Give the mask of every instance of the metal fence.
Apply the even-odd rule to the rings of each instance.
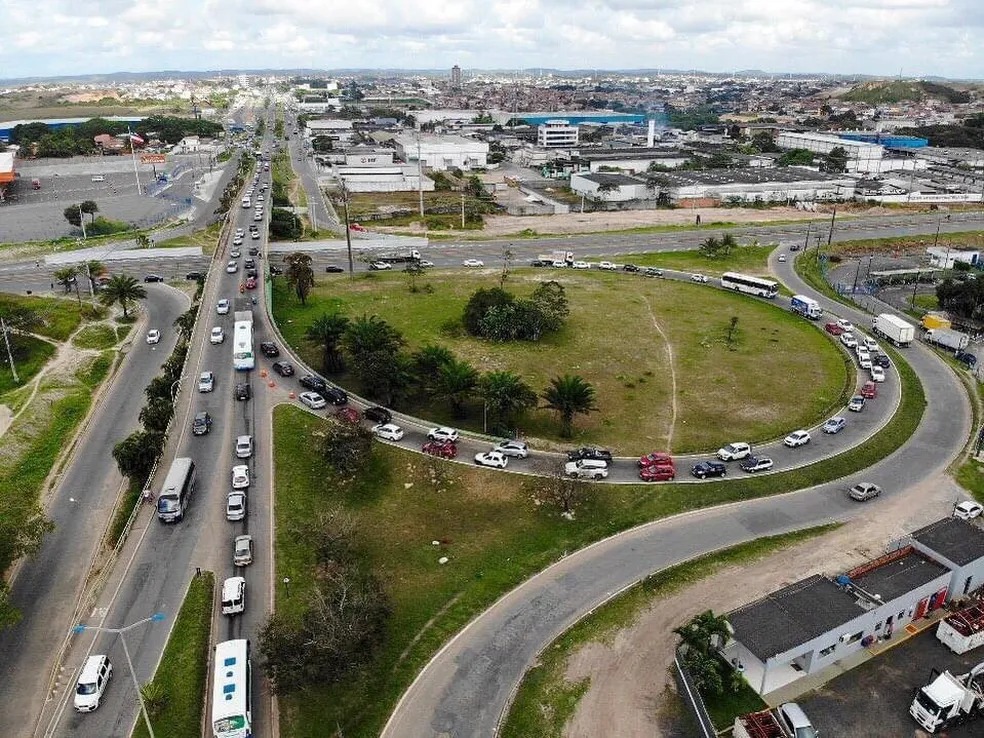
[[[675,653],[674,664],[674,671],[680,696],[692,716],[702,738],[715,738],[716,732],[703,699],[683,663],[681,651],[678,647]]]

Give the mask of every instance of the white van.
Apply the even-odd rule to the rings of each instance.
[[[566,476],[577,478],[582,478],[598,480],[608,477],[608,465],[606,461],[595,459],[581,459],[576,461],[572,461],[565,464],[564,471]]]
[[[223,582],[221,598],[221,611],[223,615],[232,615],[244,612],[245,608],[245,595],[246,581],[244,577],[238,576],[228,578]]]
[[[74,697],[74,709],[79,712],[91,712],[98,708],[103,694],[112,676],[113,668],[106,655],[93,655],[88,658],[83,667],[78,680]]]
[[[105,180],[105,176],[100,174],[101,175],[94,175],[91,177],[91,181],[95,183],[96,182],[104,182]]]

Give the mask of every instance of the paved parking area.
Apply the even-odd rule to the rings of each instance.
[[[831,681],[822,688],[796,699],[823,737],[851,736],[857,738],[889,738],[927,735],[908,714],[908,708],[917,689],[929,682],[931,669],[949,669],[951,673],[964,674],[984,659],[984,648],[961,655],[955,654],[937,640],[934,627],[890,649]],[[950,738],[966,738],[984,736],[984,717],[975,722],[954,729],[944,734]]]

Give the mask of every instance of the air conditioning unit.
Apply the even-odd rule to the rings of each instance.
[[[851,639],[852,635],[851,633],[845,633],[840,636],[839,640],[843,643],[847,643]]]

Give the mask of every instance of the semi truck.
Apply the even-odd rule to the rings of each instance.
[[[939,623],[936,633],[937,638],[945,645],[958,654],[963,654],[984,644],[984,605],[978,602],[951,614]]]
[[[573,251],[559,250],[555,250],[548,253],[538,255],[536,259],[542,263],[552,264],[556,262],[563,262],[566,266],[570,267],[575,260]]]
[[[812,320],[817,320],[822,317],[823,312],[818,302],[811,298],[801,295],[794,295],[791,299],[790,307],[793,312]]]
[[[940,673],[934,669],[932,674],[938,674],[929,684],[919,689],[909,708],[910,714],[922,728],[931,734],[947,729],[951,726],[966,722],[978,716],[984,706],[984,687],[979,679],[984,669],[984,663],[980,663],[965,674],[956,676],[947,671]]]
[[[877,335],[881,336],[897,346],[902,347],[909,346],[915,338],[915,327],[896,316],[885,313],[872,319],[872,331]]]
[[[965,333],[947,328],[934,328],[926,331],[923,337],[926,342],[956,351],[960,351],[966,348],[970,341],[969,336]]]
[[[413,262],[420,261],[421,257],[419,250],[415,249],[403,249],[399,250],[389,251],[379,254],[370,254],[374,261],[379,261],[392,264]]]

